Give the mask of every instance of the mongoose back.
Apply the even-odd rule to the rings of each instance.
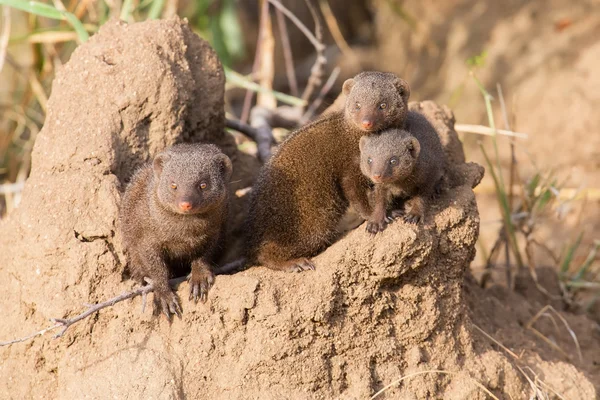
[[[177,298],[169,286],[168,280],[174,268],[191,266],[190,299],[206,301],[207,294],[214,281],[211,263],[223,235],[228,209],[228,184],[232,171],[231,160],[214,145],[180,144],[171,147],[156,156],[153,161],[136,172],[123,197],[120,211],[124,243],[133,277],[143,282],[143,278],[149,278],[154,285],[154,298],[156,309],[163,311],[168,318],[173,314],[181,315],[181,310]]]
[[[408,84],[393,74],[376,72],[364,72],[345,82],[343,88],[347,97],[345,109],[322,118],[292,133],[279,147],[262,169],[252,191],[246,230],[248,235],[246,257],[248,265],[263,265],[276,270],[301,271],[315,268],[309,259],[335,240],[337,233],[336,226],[350,204],[365,218],[372,212],[368,197],[370,182],[362,175],[359,165],[359,143],[361,136],[390,127],[404,125],[410,91]]]
[[[374,200],[374,210],[368,221],[367,230],[372,233],[384,230],[390,218],[387,217],[387,207],[392,197],[407,199],[404,205],[405,210],[399,209],[392,211],[392,218],[403,214],[406,221],[416,223],[423,219],[428,201],[438,188],[441,180],[444,162],[444,152],[435,128],[421,114],[410,111],[407,124],[409,130],[391,129],[384,131],[379,135],[364,136],[360,140],[361,161],[360,165],[362,171],[375,185],[373,196]]]

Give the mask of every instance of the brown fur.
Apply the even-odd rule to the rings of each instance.
[[[247,224],[247,260],[250,265],[261,264],[276,270],[299,271],[315,268],[309,259],[334,241],[337,235],[337,225],[350,203],[366,219],[372,212],[368,197],[370,183],[361,173],[357,160],[359,156],[359,141],[363,135],[393,126],[403,126],[407,110],[407,102],[410,91],[406,82],[391,74],[370,72],[360,74],[344,83],[344,91],[347,95],[347,110],[333,113],[298,130],[282,143],[268,163],[263,166],[253,190]],[[369,131],[363,129],[362,120],[370,120]],[[355,109],[356,102],[361,102],[361,110]],[[385,108],[378,107],[383,103],[387,103]]]
[[[392,211],[392,218],[403,214],[405,219],[409,222],[418,222],[422,220],[426,211],[427,203],[440,185],[444,162],[444,152],[435,128],[421,115],[415,112],[410,112],[407,121],[407,127],[410,131],[395,129],[386,130],[379,135],[366,136],[360,139],[361,162],[361,169],[364,175],[375,183],[374,198],[374,211],[368,221],[367,230],[372,233],[384,230],[391,218],[387,217],[387,208],[391,197],[405,199],[404,210],[398,209]]]
[[[214,281],[211,263],[223,238],[224,226],[227,218],[228,202],[228,184],[232,170],[231,161],[215,145],[179,144],[166,150],[155,157],[154,161],[141,168],[133,177],[123,196],[120,210],[124,243],[133,277],[143,282],[144,277],[151,279],[155,287],[154,294],[155,305],[169,317],[171,313],[180,315],[180,306],[168,283],[169,276],[179,267],[191,268],[190,289],[190,298],[205,300],[208,292]]]

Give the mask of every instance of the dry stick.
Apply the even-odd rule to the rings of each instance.
[[[315,63],[311,69],[311,73],[306,87],[301,98],[307,101],[311,96],[316,86],[318,86],[321,82],[324,67],[327,61],[324,55],[325,47],[322,41],[322,28],[320,19],[311,0],[304,0],[314,20],[315,26],[315,34],[313,35],[307,27],[288,9],[277,0],[268,0],[272,5],[278,9],[295,24],[298,28],[314,46],[317,54]]]
[[[226,119],[225,127],[226,127],[240,132],[249,138],[256,142],[257,140],[258,134],[257,130],[253,127],[238,120]]]
[[[293,57],[289,39],[289,35],[287,29],[287,25],[283,14],[280,9],[276,9],[277,23],[279,30],[281,38],[282,46],[287,78],[290,89],[290,91],[293,96],[298,97],[298,86],[296,77],[295,73]]]
[[[312,103],[302,117],[300,121],[300,125],[307,123],[313,116],[318,108],[322,103],[324,98],[331,89],[337,78],[341,70],[340,67],[336,67],[332,72],[330,76],[326,82],[321,89],[316,99]]]
[[[336,44],[341,51],[343,55],[349,57],[353,63],[359,63],[359,60],[355,53],[344,38],[342,33],[337,22],[337,20],[331,9],[329,5],[328,0],[319,0],[320,9],[325,19],[326,24]]]
[[[260,64],[262,49],[262,38],[265,27],[264,28],[265,23],[264,22],[267,16],[268,12],[268,4],[267,0],[262,0],[261,5],[261,11],[260,18],[258,35],[256,47],[255,56],[253,63],[252,70],[252,77],[256,77]],[[241,115],[240,120],[245,124],[248,120],[251,108],[251,104],[254,94],[254,92],[250,90],[247,90],[245,96]]]
[[[89,307],[88,310],[80,314],[73,318],[68,319],[56,318],[51,319],[57,324],[32,334],[26,337],[5,342],[0,342],[0,347],[25,341],[44,334],[49,331],[63,326],[63,330],[53,337],[56,338],[63,336],[67,329],[72,325],[86,318],[102,309],[115,305],[117,303],[140,295],[144,296],[154,291],[154,284],[150,284],[134,290],[130,292],[126,292],[120,295],[101,303],[96,304]],[[180,277],[169,280],[169,286],[176,286],[188,279],[186,275],[185,277]]]

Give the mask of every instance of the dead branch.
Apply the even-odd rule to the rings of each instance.
[[[121,294],[104,302],[89,306],[88,310],[70,319],[60,318],[53,318],[54,325],[34,333],[25,337],[4,342],[0,342],[0,347],[26,341],[35,337],[42,335],[51,330],[61,327],[63,327],[62,331],[55,335],[54,338],[62,337],[68,328],[74,324],[107,307],[113,306],[117,303],[140,295],[145,296],[154,290],[154,284],[148,284],[132,291]],[[169,282],[170,286],[176,286],[187,280],[187,276],[171,279]]]
[[[263,49],[262,42],[262,38],[264,34],[265,28],[266,19],[268,18],[268,4],[267,0],[263,0],[261,4],[261,9],[259,25],[259,29],[255,55],[252,68],[252,76],[256,78],[259,68]],[[241,115],[240,120],[245,123],[248,121],[252,100],[254,95],[254,91],[247,90],[245,96]]]
[[[298,96],[298,86],[296,77],[295,72],[292,51],[290,44],[289,37],[287,29],[287,24],[284,16],[280,9],[276,9],[277,23],[280,33],[283,51],[286,73],[291,94],[296,97]]]
[[[332,72],[330,76],[326,82],[321,89],[318,95],[309,107],[300,120],[300,125],[303,125],[309,121],[313,116],[316,112],[319,106],[321,105],[324,98],[331,89],[336,80],[339,75],[341,69],[337,66]]]
[[[252,140],[256,142],[258,134],[257,130],[251,126],[242,122],[238,120],[226,119],[225,127],[238,131],[243,134]]]
[[[317,54],[315,62],[311,70],[311,74],[306,87],[301,98],[306,101],[311,97],[313,92],[317,86],[321,84],[324,67],[328,61],[324,55],[325,47],[322,39],[323,35],[321,21],[312,0],[304,0],[314,20],[315,26],[315,34],[313,35],[307,27],[288,9],[277,0],[269,0],[267,1],[279,10],[292,21],[314,46]]]

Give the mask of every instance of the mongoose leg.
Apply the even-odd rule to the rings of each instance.
[[[142,253],[144,260],[139,260],[147,266],[146,271],[150,271],[148,278],[154,283],[154,300],[155,312],[162,311],[169,321],[173,313],[181,318],[181,309],[177,297],[173,292],[168,283],[168,268],[160,252],[155,250],[148,250]]]
[[[196,259],[191,264],[190,291],[190,300],[197,302],[199,298],[201,302],[206,303],[208,292],[214,283],[214,275],[209,264],[204,259]]]
[[[368,182],[362,177],[358,178],[354,175],[349,175],[342,178],[341,185],[345,196],[349,202],[363,219],[368,220],[373,212],[372,208],[369,202],[368,193]]]
[[[387,196],[387,191],[382,184],[376,184],[374,191],[374,209],[371,215],[368,219],[366,229],[369,233],[374,234],[384,231],[386,229],[388,222],[386,216],[386,210],[387,206],[386,202]]]
[[[413,223],[418,223],[422,221],[424,217],[425,206],[425,202],[422,196],[416,196],[406,201],[405,206],[405,214],[404,218],[406,222]]]

